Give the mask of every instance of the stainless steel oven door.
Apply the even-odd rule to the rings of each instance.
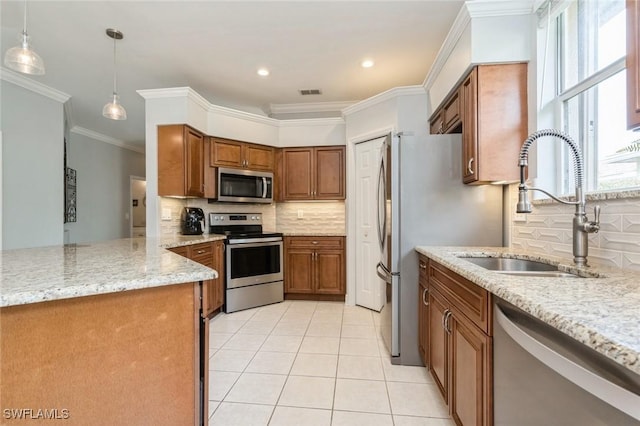
[[[283,243],[281,239],[274,241],[255,242],[255,238],[253,242],[244,243],[230,242],[227,247],[226,266],[227,288],[235,288],[283,280]]]

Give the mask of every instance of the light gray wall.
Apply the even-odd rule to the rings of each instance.
[[[65,224],[66,240],[71,243],[79,243],[100,241],[130,237],[130,220],[128,216],[130,211],[130,175],[145,177],[145,155],[75,133],[71,131],[67,147],[67,166],[76,170],[77,174],[77,222]]]
[[[56,245],[63,243],[63,178],[64,119],[63,104],[59,102],[2,80],[1,85],[1,100],[3,107],[1,113],[1,126],[3,139],[2,150],[2,227],[3,249]]]

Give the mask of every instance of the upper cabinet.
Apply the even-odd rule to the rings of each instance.
[[[273,171],[274,167],[274,148],[272,147],[243,142],[227,139],[212,137],[211,142],[210,150],[211,167],[223,167],[242,168],[265,171]]]
[[[204,150],[205,136],[198,131],[186,125],[169,125],[158,127],[158,196],[183,196],[204,197]]]
[[[640,31],[640,2],[636,0],[627,0],[626,4],[627,22],[627,55],[626,59],[627,75],[627,124],[629,129],[640,129]]]
[[[522,144],[527,136],[527,63],[513,63],[511,64],[481,65],[474,67],[437,110],[431,118],[431,133],[462,133],[463,147],[462,162],[463,182],[469,184],[482,184],[501,181],[515,181],[519,178],[518,155]]]
[[[345,200],[345,146],[328,146],[322,147],[288,148],[282,149],[278,171],[280,175],[279,180],[281,185],[278,198],[282,201],[299,200]]]

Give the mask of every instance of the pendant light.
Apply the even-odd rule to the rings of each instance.
[[[117,92],[116,60],[116,41],[124,38],[123,33],[117,30],[110,28],[106,30],[106,34],[114,40],[114,49],[113,53],[114,61],[113,94],[113,99],[103,107],[103,116],[110,119],[117,120],[126,120],[127,116],[126,111],[123,106],[119,102]]]
[[[4,63],[6,66],[16,71],[27,74],[37,75],[41,75],[45,74],[45,70],[44,63],[40,56],[32,49],[29,43],[29,37],[27,31],[27,4],[26,0],[24,2],[24,21],[23,30],[21,34],[21,41],[20,45],[9,49],[5,54]]]

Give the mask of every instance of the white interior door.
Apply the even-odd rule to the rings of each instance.
[[[377,198],[378,190],[378,175],[385,138],[377,139],[360,143],[355,146],[356,174],[356,237],[355,241],[356,275],[356,304],[373,310],[380,311],[385,303],[385,282],[376,275],[376,266],[382,255],[382,250],[378,239],[377,220],[378,202]]]

